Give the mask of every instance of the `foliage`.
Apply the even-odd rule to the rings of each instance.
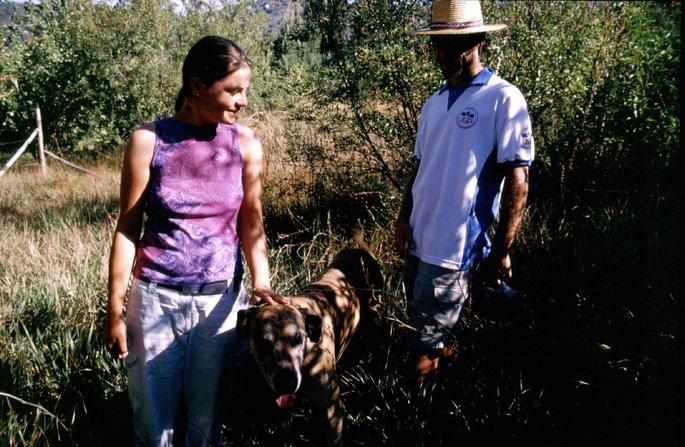
[[[678,165],[679,156],[680,2],[483,2],[484,15],[489,23],[507,23],[507,29],[491,34],[483,60],[519,88],[526,97],[532,115],[537,154],[532,173],[529,215],[514,252],[519,286],[527,290],[538,325],[535,337],[549,337],[549,343],[534,339],[534,347],[549,355],[557,348],[568,354],[574,364],[567,364],[568,376],[555,365],[544,363],[546,373],[562,375],[560,388],[548,385],[543,407],[557,421],[571,416],[573,405],[624,414],[626,422],[615,437],[622,440],[656,437],[665,442],[674,438],[667,427],[676,405],[660,384],[674,384],[673,342],[678,291],[679,238],[673,222],[679,220]],[[319,128],[319,140],[300,145],[299,154],[314,166],[323,166],[317,184],[326,184],[324,191],[335,191],[336,200],[319,193],[315,203],[325,210],[342,197],[361,191],[381,193],[374,219],[389,222],[409,164],[420,106],[441,82],[426,39],[410,37],[407,32],[426,23],[428,15],[426,1],[329,1],[310,6],[305,30],[317,38],[323,59],[313,91],[318,101],[298,116]],[[601,431],[603,417],[596,420],[573,414],[571,424],[558,426],[552,436],[571,436],[582,444]],[[626,428],[638,423],[645,400],[665,418],[652,417],[640,436]],[[591,423],[594,428],[585,435],[566,428]],[[585,391],[570,392],[568,388],[587,386],[586,374],[598,380]],[[539,383],[528,390],[535,395],[542,393]]]
[[[317,36],[324,59],[323,67],[318,73],[317,103],[302,118],[318,122],[322,132],[333,136],[332,145],[340,152],[360,163],[348,163],[335,171],[341,176],[347,176],[346,181],[363,189],[364,181],[375,189],[379,188],[394,192],[402,189],[402,180],[412,148],[422,101],[441,83],[436,72],[420,62],[429,59],[429,48],[408,32],[425,19],[425,12],[418,7],[425,2],[391,2],[375,0],[365,0],[353,3],[336,0],[310,4],[308,11],[307,32]],[[325,159],[327,163],[335,163],[335,155]],[[324,105],[334,103],[335,109]]]
[[[565,212],[597,191],[619,190],[625,192],[635,190],[634,179],[643,176],[668,179],[661,170],[672,165],[678,149],[679,122],[678,81],[680,77],[680,46],[679,4],[663,5],[652,3],[608,2],[485,2],[483,7],[489,22],[510,24],[505,30],[491,35],[484,62],[520,88],[528,101],[533,120],[537,152],[533,197],[552,198],[563,201]],[[362,169],[378,178],[377,182],[401,190],[412,148],[422,102],[440,85],[440,75],[432,60],[428,40],[408,33],[428,21],[426,2],[367,0],[351,3],[333,0],[309,6],[309,31],[320,37],[324,66],[318,77],[318,107],[304,117],[319,123],[323,132],[334,135],[335,150],[358,153],[367,161]],[[647,145],[652,153],[645,153],[645,141],[657,143]],[[649,174],[642,168],[648,159]],[[322,106],[333,103],[341,106],[334,108]]]
[[[628,193],[639,189],[635,183],[638,178],[662,179],[678,154],[680,51],[679,5],[621,2],[506,2],[490,9],[493,20],[511,24],[507,30],[493,38],[490,57],[502,75],[521,88],[528,100],[534,123],[538,161],[535,174],[541,177],[535,196],[561,199],[566,210],[579,204],[595,203],[598,192]]]
[[[4,92],[0,97],[0,139],[17,140],[29,133],[34,126],[33,104],[41,105],[47,143],[64,151],[89,152],[92,156],[106,151],[126,140],[133,129],[140,124],[170,113],[180,85],[180,71],[183,59],[190,46],[201,36],[209,34],[227,35],[242,46],[258,67],[265,66],[269,50],[268,42],[263,35],[266,24],[265,15],[251,13],[249,2],[220,2],[221,8],[208,8],[205,2],[194,0],[183,2],[181,13],[174,9],[174,3],[166,0],[129,0],[116,3],[81,0],[48,0],[35,4],[29,3],[13,28],[0,59],[0,78]],[[260,90],[265,84],[263,75],[257,75],[253,85],[259,99]]]
[[[508,313],[482,300],[472,299],[459,329],[460,357],[457,367],[433,392],[421,396],[406,379],[406,310],[400,278],[401,261],[392,249],[391,223],[410,160],[421,104],[441,83],[427,40],[407,33],[429,20],[428,1],[334,0],[307,3],[305,24],[286,26],[270,48],[262,33],[262,18],[240,19],[247,10],[241,2],[220,13],[189,2],[187,15],[176,15],[163,3],[145,0],[115,5],[48,1],[44,8],[27,4],[26,29],[11,32],[12,43],[0,53],[0,115],[3,140],[12,137],[7,122],[20,134],[33,126],[31,112],[20,112],[19,102],[56,97],[43,106],[53,140],[65,149],[106,153],[135,126],[168,110],[178,87],[178,63],[192,41],[209,29],[228,30],[242,23],[236,34],[258,65],[251,98],[256,112],[242,119],[258,131],[266,148],[265,217],[274,287],[289,294],[314,280],[338,249],[352,244],[353,234],[362,229],[386,276],[386,289],[377,308],[380,331],[369,345],[370,358],[340,375],[347,412],[346,439],[350,445],[676,445],[679,314],[679,175],[680,2],[483,2],[485,21],[509,26],[490,37],[484,61],[523,91],[531,110],[538,153],[532,171],[528,215],[514,248],[514,286],[526,296],[525,305]],[[42,181],[14,171],[1,179],[0,198],[0,391],[13,396],[0,395],[0,438],[11,444],[118,445],[131,437],[122,367],[107,357],[101,339],[107,252],[116,210],[116,171],[104,168],[98,181],[57,173]],[[268,429],[247,433],[243,445],[263,445]],[[33,70],[63,87],[57,90]],[[60,109],[71,111],[59,122]]]

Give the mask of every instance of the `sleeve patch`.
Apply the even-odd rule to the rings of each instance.
[[[521,134],[520,143],[522,148],[529,149],[532,147],[533,142],[533,138],[532,133],[528,132],[524,132]]]

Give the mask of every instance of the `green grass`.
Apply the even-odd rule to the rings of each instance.
[[[668,240],[675,234],[663,204],[630,203],[614,207],[592,207],[560,220],[542,204],[534,203],[513,255],[516,276],[514,284],[526,295],[526,307],[503,319],[484,301],[471,301],[457,334],[460,344],[460,362],[432,392],[422,396],[406,377],[407,363],[405,308],[400,280],[401,263],[391,246],[391,213],[370,198],[350,212],[323,201],[299,208],[266,205],[273,285],[287,294],[316,279],[338,250],[352,244],[360,232],[380,262],[386,278],[386,288],[376,308],[379,331],[368,343],[368,358],[340,374],[346,411],[346,441],[348,445],[617,445],[675,445],[678,323],[677,250]],[[131,430],[123,365],[110,359],[102,347],[107,261],[117,207],[118,175],[114,169],[100,168],[98,178],[53,169],[45,180],[21,168],[0,179],[0,445],[129,445]],[[236,427],[227,427],[226,445],[264,445],[273,427],[265,425],[238,437]],[[311,441],[305,410],[294,418],[301,446]]]
[[[116,174],[103,170],[99,179],[57,170],[44,179],[29,171],[11,172],[1,179],[0,206],[3,211],[0,223],[0,245],[3,259],[0,269],[0,335],[3,341],[0,350],[0,390],[8,394],[0,400],[4,420],[0,424],[0,439],[9,445],[59,445],[85,438],[78,432],[91,422],[91,401],[108,399],[124,391],[125,385],[120,367],[109,360],[101,348],[101,325],[106,294],[107,255],[113,228],[110,216],[116,205]]]

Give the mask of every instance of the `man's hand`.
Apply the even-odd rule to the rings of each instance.
[[[394,232],[395,246],[402,258],[407,258],[410,249],[414,247],[414,243],[410,227],[407,222],[396,222]]]
[[[502,195],[499,224],[492,245],[492,250],[482,266],[482,279],[487,286],[498,286],[512,277],[512,269],[509,251],[523,218],[528,192],[528,176],[529,168],[525,166],[512,167],[506,174]]]
[[[481,270],[481,277],[485,286],[500,286],[504,280],[506,281],[512,278],[512,265],[510,257],[508,253],[502,255],[498,255],[491,253],[482,265]]]
[[[111,316],[109,313],[106,318],[105,327],[105,344],[107,349],[113,358],[124,359],[128,354],[126,335],[126,325],[122,315]]]
[[[402,201],[394,229],[394,239],[395,247],[402,258],[408,258],[409,250],[415,247],[409,222],[413,206],[412,188],[417,175],[420,163],[416,163],[411,173],[404,191]]]

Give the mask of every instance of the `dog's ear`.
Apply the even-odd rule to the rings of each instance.
[[[238,311],[237,317],[236,330],[236,335],[239,340],[246,339],[248,335],[249,328],[248,323],[249,318],[252,316],[254,309],[243,309]]]
[[[321,336],[322,328],[322,320],[319,316],[312,313],[305,313],[305,327],[308,337],[315,343],[319,341]]]

